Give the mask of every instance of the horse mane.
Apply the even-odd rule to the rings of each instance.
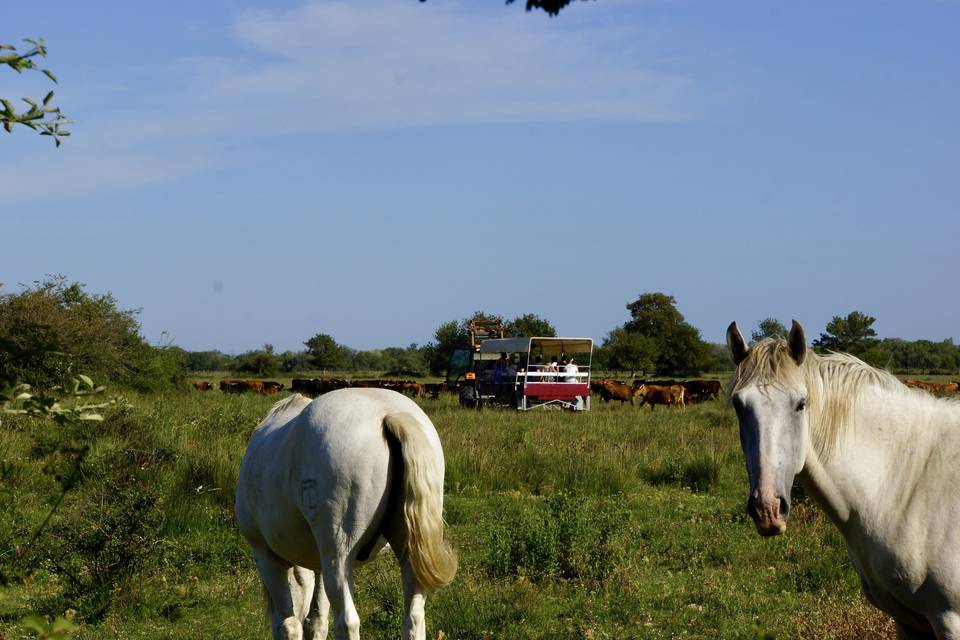
[[[750,346],[745,359],[740,364],[731,381],[728,397],[744,387],[770,385],[796,389],[805,387],[807,391],[807,408],[813,446],[820,457],[828,458],[845,432],[853,423],[852,417],[866,391],[877,389],[904,397],[919,397],[889,372],[875,368],[849,354],[836,352],[820,355],[808,349],[802,364],[798,366],[792,357],[786,339],[768,339]]]
[[[275,403],[266,416],[261,422],[259,426],[266,424],[272,418],[286,411],[291,408],[301,409],[311,402],[311,399],[304,396],[298,393],[294,393],[288,397],[281,400]],[[295,407],[292,405],[299,405]]]

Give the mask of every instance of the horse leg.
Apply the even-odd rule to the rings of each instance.
[[[937,638],[941,640],[960,640],[960,615],[952,611],[945,611],[933,620],[933,626]]]
[[[267,612],[270,618],[273,640],[302,640],[302,625],[297,609],[301,607],[299,588],[294,568],[288,563],[268,549],[254,549],[254,556],[267,598]]]
[[[330,603],[323,585],[322,574],[315,573],[315,582],[308,613],[304,623],[304,640],[325,640],[328,632]]]
[[[359,632],[360,622],[352,597],[353,583],[351,561],[344,555],[338,554],[336,558],[324,559],[322,581],[330,604],[336,614],[334,625],[334,640],[359,640]]]
[[[417,580],[409,560],[405,558],[401,564],[403,596],[404,596],[405,615],[403,627],[403,640],[426,640],[425,615],[425,606],[426,594]]]

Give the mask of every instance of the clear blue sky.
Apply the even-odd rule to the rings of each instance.
[[[76,122],[61,149],[24,129],[0,136],[0,281],[9,292],[46,274],[63,273],[95,292],[111,291],[125,308],[140,308],[144,336],[156,343],[164,332],[185,349],[248,350],[266,343],[292,350],[320,331],[355,349],[427,342],[438,324],[483,309],[509,317],[528,312],[547,317],[562,334],[601,337],[628,318],[625,305],[644,291],[666,291],[705,339],[721,343],[726,325],[735,318],[746,333],[762,318],[799,319],[814,338],[832,316],[858,309],[876,318],[881,337],[960,339],[960,157],[960,3],[950,0],[833,2],[613,0],[576,3],[553,19],[498,0],[180,1],[6,3],[0,28],[0,43],[44,35],[51,52],[46,64],[58,74],[57,101]],[[0,72],[0,97],[42,96],[50,88],[44,78]]]

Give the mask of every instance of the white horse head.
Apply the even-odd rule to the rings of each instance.
[[[810,435],[806,409],[808,390],[801,369],[808,354],[803,330],[799,323],[794,321],[787,340],[765,340],[748,348],[735,322],[727,328],[727,342],[737,368],[729,396],[738,416],[742,449],[745,455],[750,487],[747,509],[761,535],[768,536],[783,534],[790,509],[790,492],[795,477],[803,467]]]

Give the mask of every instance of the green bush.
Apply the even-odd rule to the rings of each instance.
[[[89,294],[80,283],[69,283],[64,276],[53,276],[15,294],[0,292],[0,378],[17,380],[35,387],[52,387],[66,384],[73,375],[83,373],[96,379],[140,390],[154,390],[182,384],[186,377],[185,353],[173,347],[152,347],[140,336],[136,310],[121,310],[111,294]]]
[[[616,498],[589,498],[559,492],[542,502],[530,502],[515,506],[490,531],[484,563],[485,570],[491,577],[523,576],[536,581],[554,579],[572,580],[592,584],[602,584],[610,575],[616,564],[614,560],[629,520],[629,514]]]
[[[674,484],[688,488],[694,493],[707,492],[716,486],[719,478],[719,464],[714,455],[708,454],[701,454],[691,459],[686,459],[674,457],[668,459],[658,466],[645,470],[644,479],[652,485]]]

